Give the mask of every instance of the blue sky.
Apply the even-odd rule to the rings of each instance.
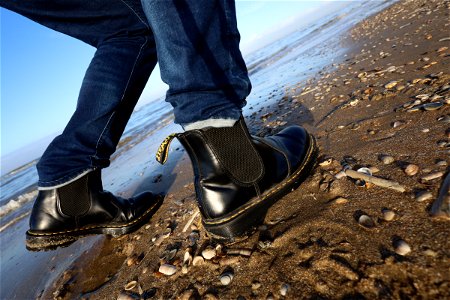
[[[76,107],[76,100],[84,73],[94,53],[95,49],[72,38],[46,28],[12,12],[1,8],[1,156],[11,154],[38,140],[49,141],[48,137],[61,132]],[[254,50],[289,29],[293,23],[299,20],[299,16],[308,16],[319,7],[329,6],[330,2],[322,1],[263,1],[236,1],[238,24],[242,37],[241,48],[244,54]],[[146,103],[164,94],[166,87],[159,79],[159,71],[155,70],[140,100],[140,104]],[[41,147],[34,146],[38,151],[42,151]]]

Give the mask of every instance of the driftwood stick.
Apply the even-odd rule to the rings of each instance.
[[[431,210],[431,214],[433,217],[440,218],[450,219],[450,173],[448,173],[441,186],[438,197],[434,202],[432,205]]]
[[[396,182],[376,177],[366,174],[349,169],[345,170],[346,175],[354,179],[360,179],[378,186],[392,189],[401,192],[405,192],[405,187]]]

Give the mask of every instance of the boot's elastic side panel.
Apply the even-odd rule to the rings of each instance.
[[[59,199],[64,199],[64,201],[59,201],[59,203],[61,210],[65,215],[74,217],[83,215],[89,211],[90,205],[88,182],[89,176],[85,176],[70,184],[66,185],[58,189],[57,191]]]
[[[207,143],[215,154],[221,165],[233,178],[236,181],[242,184],[247,185],[254,183],[261,179],[264,174],[264,165],[260,156],[253,144],[250,137],[242,118],[233,127],[217,128],[210,128],[201,132],[207,140]]]

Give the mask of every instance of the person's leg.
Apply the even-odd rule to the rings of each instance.
[[[80,91],[76,111],[62,134],[51,143],[37,165],[39,177],[39,192],[30,217],[30,229],[27,233],[27,248],[34,250],[53,248],[71,242],[84,235],[101,233],[117,236],[138,229],[153,213],[162,199],[147,192],[127,200],[117,197],[103,190],[101,179],[101,168],[108,166],[110,156],[114,151],[126,124],[156,62],[156,53],[153,36],[144,16],[139,0],[74,0],[52,1],[47,0],[21,1],[0,0],[0,5],[25,16],[41,24],[81,40],[97,48],[95,55],[87,71]],[[41,114],[45,115],[45,108]]]
[[[262,222],[268,209],[276,200],[296,187],[310,171],[314,163],[316,150],[314,138],[299,126],[291,126],[273,137],[259,138],[251,136],[241,115],[241,109],[250,90],[250,85],[245,65],[239,50],[239,34],[237,30],[234,0],[181,0],[177,1],[155,0],[142,0],[144,9],[155,36],[162,76],[170,88],[167,94],[167,100],[174,106],[176,121],[184,126],[185,132],[171,136],[164,141],[157,154],[157,159],[163,163],[167,159],[168,147],[172,138],[176,136],[180,141],[190,156],[194,172],[194,184],[204,227],[213,237],[229,240],[244,235]]]
[[[50,144],[37,165],[40,189],[48,189],[63,185],[95,169],[108,166],[110,156],[114,151],[127,122],[157,60],[153,36],[142,10],[139,0],[92,0],[88,1],[76,0],[52,1],[45,0],[23,1],[0,0],[0,6],[21,14],[45,26],[81,40],[97,48],[96,52],[87,70],[81,87],[76,110],[62,134]]]
[[[250,91],[251,86],[246,67],[239,48],[240,36],[237,27],[234,1],[226,0],[203,1],[193,0],[168,1],[163,0],[142,0],[144,10],[155,37],[162,80],[170,86],[165,100],[171,103],[174,108],[175,122],[181,124],[186,129],[190,129],[189,124],[199,122],[200,126],[218,126],[224,122],[217,122],[217,119],[226,119],[238,120],[241,114],[241,110]],[[214,122],[203,122],[210,119],[216,119]],[[228,126],[232,126],[235,122],[228,122]]]

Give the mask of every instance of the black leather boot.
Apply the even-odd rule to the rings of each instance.
[[[73,182],[58,188],[50,190],[40,190],[34,204],[30,218],[30,228],[26,234],[26,245],[29,250],[47,250],[70,244],[82,236],[93,234],[107,234],[115,237],[132,232],[144,224],[158,208],[163,197],[147,192],[130,199],[123,199],[103,190],[100,169],[89,173]]]
[[[223,128],[208,128],[200,130],[191,130],[184,133],[171,135],[164,141],[157,154],[157,160],[164,163],[167,158],[168,146],[173,138],[177,137],[188,153],[193,166],[196,195],[205,228],[213,237],[233,241],[237,237],[243,236],[262,223],[269,208],[275,201],[298,186],[310,172],[314,166],[317,154],[315,140],[306,130],[299,126],[292,126],[285,129],[273,136],[262,138],[250,136],[242,117],[233,127]]]

